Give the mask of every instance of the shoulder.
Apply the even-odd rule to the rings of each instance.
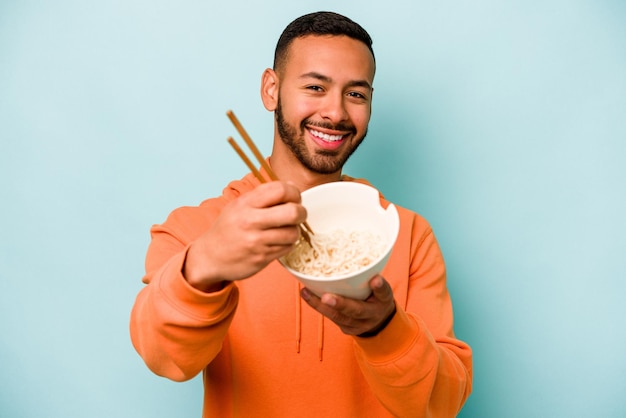
[[[175,209],[170,212],[165,221],[161,224],[152,226],[153,232],[166,232],[177,237],[182,242],[188,242],[196,238],[204,231],[209,228],[222,211],[227,204],[243,194],[253,189],[256,185],[255,180],[250,173],[241,179],[230,182],[223,190],[221,196],[212,197],[206,199],[196,206],[182,206]]]

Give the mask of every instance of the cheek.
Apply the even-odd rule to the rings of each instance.
[[[315,114],[317,109],[315,100],[307,98],[302,98],[302,97],[294,101],[293,107],[293,111],[294,117],[299,118],[297,119],[303,120],[308,118]]]
[[[281,109],[286,120],[293,124],[297,123],[299,126],[300,121],[309,117],[312,112],[313,106],[310,100],[293,95],[289,95],[287,92],[281,99]]]
[[[352,122],[358,130],[362,131],[366,130],[369,123],[370,118],[371,114],[369,107],[363,109],[359,109],[356,111],[352,112],[351,116]]]

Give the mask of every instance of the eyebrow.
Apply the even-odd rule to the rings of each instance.
[[[299,78],[313,78],[323,82],[331,83],[333,79],[323,74],[312,71],[314,72],[309,72],[301,75]],[[363,87],[371,90],[372,88],[371,84],[365,80],[353,80],[346,85],[349,87]]]

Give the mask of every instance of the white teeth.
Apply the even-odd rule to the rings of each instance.
[[[343,137],[343,135],[330,135],[319,132],[320,131],[311,130],[310,133],[319,138],[329,142],[333,142],[341,140]]]

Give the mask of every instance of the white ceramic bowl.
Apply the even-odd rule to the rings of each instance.
[[[382,237],[386,242],[382,254],[370,264],[355,272],[351,273],[328,277],[318,277],[300,273],[290,268],[281,262],[303,285],[319,296],[325,293],[333,293],[356,299],[365,299],[370,295],[369,280],[382,271],[388,260],[399,231],[399,217],[396,207],[391,203],[385,210],[380,204],[379,192],[370,186],[355,182],[339,182],[325,183],[302,192],[302,202],[307,211],[307,221],[315,233],[330,231],[340,228],[349,231],[369,231]]]

